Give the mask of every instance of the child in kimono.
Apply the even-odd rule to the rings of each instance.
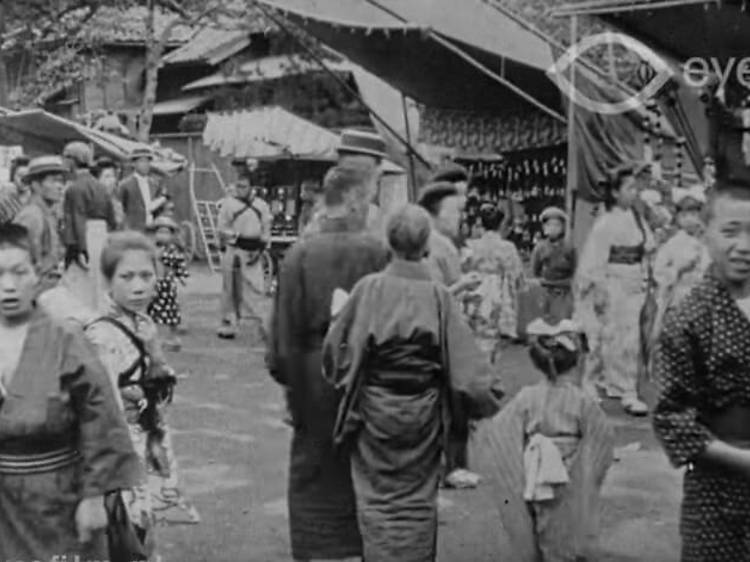
[[[745,187],[722,187],[720,183],[708,199],[706,238],[712,261],[705,276],[678,305],[667,312],[656,349],[655,374],[660,393],[653,414],[654,429],[671,461],[677,467],[685,467],[680,529],[682,537],[682,561],[732,562],[750,560],[750,386],[748,376],[750,370],[750,191]]]
[[[135,232],[126,231],[111,235],[102,253],[101,262],[102,272],[107,284],[111,305],[104,315],[87,326],[86,335],[95,346],[113,381],[119,387],[121,401],[132,439],[145,471],[150,474],[126,495],[126,504],[132,520],[148,539],[155,520],[156,501],[169,507],[173,504],[187,511],[192,519],[197,520],[197,514],[183,499],[176,486],[177,468],[164,409],[171,399],[171,392],[176,380],[173,369],[167,364],[160,343],[156,326],[146,311],[154,293],[156,280],[156,251],[152,243],[143,235]]]
[[[553,326],[538,318],[526,328],[530,338],[530,356],[533,363],[544,375],[542,382],[522,389],[491,423],[480,429],[476,451],[492,468],[483,468],[497,488],[497,499],[503,526],[508,532],[512,550],[506,558],[515,562],[574,562],[591,558],[596,536],[599,491],[613,459],[613,434],[605,415],[596,402],[579,387],[579,366],[583,343],[579,328],[570,319]]]
[[[562,320],[571,318],[573,313],[573,304],[572,283],[577,263],[576,249],[569,243],[565,241],[566,227],[568,220],[566,213],[557,207],[549,207],[542,212],[541,217],[545,237],[535,247],[531,257],[532,275],[540,280],[543,291],[543,313],[546,320],[552,324],[556,324]]]
[[[179,226],[170,217],[160,216],[154,222],[151,228],[154,234],[154,238],[157,248],[157,264],[158,278],[156,284],[156,293],[148,308],[149,315],[157,325],[167,326],[169,330],[169,336],[164,342],[164,348],[170,351],[180,351],[181,345],[178,330],[182,320],[178,296],[178,282],[184,286],[189,275],[186,265],[185,255],[178,243]]]
[[[34,303],[39,281],[32,253],[33,246],[27,229],[19,225],[3,224],[0,230],[0,560],[104,560],[109,558],[104,529],[108,523],[104,500],[120,489],[131,487],[139,478],[139,464],[106,370],[86,343],[80,330],[53,319]]]
[[[654,264],[654,276],[658,286],[658,315],[655,325],[655,334],[659,333],[665,313],[678,305],[701,280],[710,263],[710,255],[702,237],[704,228],[702,214],[706,201],[703,187],[699,184],[688,189],[674,188],[672,198],[676,211],[676,221],[677,231],[657,252]]]

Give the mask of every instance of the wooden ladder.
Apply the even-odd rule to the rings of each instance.
[[[189,174],[190,182],[190,194],[200,233],[200,237],[209,266],[213,273],[221,270],[221,263],[220,240],[217,227],[219,208],[219,203],[215,201],[199,200],[195,197],[194,180],[195,172],[205,172],[212,173],[216,175],[224,192],[226,193],[226,187],[217,168],[213,164],[211,169],[203,169],[192,166]]]

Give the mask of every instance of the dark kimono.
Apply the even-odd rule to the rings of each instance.
[[[130,487],[136,482],[139,474],[139,462],[130,440],[124,418],[116,401],[113,386],[104,368],[84,341],[82,335],[53,321],[41,312],[36,312],[28,329],[19,363],[0,407],[0,560],[50,560],[55,556],[74,561],[76,554],[84,559],[108,559],[105,535],[100,532],[85,551],[78,542],[75,518],[76,509],[81,499],[103,495],[107,492]]]
[[[289,405],[294,428],[291,452],[288,497],[291,541],[294,559],[331,559],[361,556],[361,540],[357,524],[355,503],[348,457],[334,451],[332,437],[339,401],[338,395],[322,377],[321,350],[330,321],[332,295],[337,288],[349,292],[362,277],[382,269],[387,264],[388,252],[379,240],[365,233],[353,232],[348,228],[346,219],[326,219],[321,222],[321,232],[303,239],[289,250],[282,265],[271,324],[272,337],[269,361],[276,380],[287,387]]]
[[[543,315],[548,322],[554,325],[565,319],[572,318],[574,307],[572,289],[572,283],[577,265],[577,257],[575,248],[562,239],[555,241],[544,239],[537,244],[532,254],[531,260],[532,274],[541,281],[543,306]]]
[[[437,531],[437,496],[441,470],[441,455],[452,413],[451,401],[459,397],[471,418],[487,417],[497,412],[502,393],[491,376],[489,366],[448,290],[430,278],[430,270],[423,264],[395,260],[383,273],[370,275],[358,283],[329,333],[324,344],[324,367],[327,378],[344,394],[334,432],[334,441],[352,454],[352,474],[365,559],[369,562],[427,562],[435,560]]]
[[[716,438],[742,448],[750,448],[750,322],[722,282],[710,270],[704,278],[679,305],[668,312],[656,348],[655,373],[660,393],[653,417],[655,431],[671,461],[677,467],[686,466],[681,519],[681,531],[683,542],[682,561],[732,562],[750,559],[750,480],[747,476],[735,473],[700,458],[709,443]]]

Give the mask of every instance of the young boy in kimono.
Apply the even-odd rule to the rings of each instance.
[[[750,243],[750,191],[745,187],[717,187],[707,202],[707,228],[706,239],[712,262],[706,275],[676,307],[668,311],[658,341],[655,359],[655,377],[659,385],[659,395],[653,417],[654,429],[671,461],[677,467],[687,467],[684,477],[684,494],[681,513],[682,561],[732,562],[750,559]]]
[[[565,241],[566,228],[568,220],[567,213],[556,207],[549,207],[543,211],[540,217],[543,225],[544,237],[535,247],[531,257],[532,275],[540,280],[543,291],[543,313],[546,320],[552,324],[572,317],[573,311],[573,303],[572,284],[577,265],[577,256],[575,247]]]
[[[508,533],[512,549],[507,555],[515,562],[575,562],[590,559],[595,545],[599,490],[613,459],[613,432],[597,402],[580,388],[579,362],[584,344],[580,330],[570,319],[553,326],[539,318],[528,326],[531,360],[545,377],[540,383],[522,389],[493,421],[480,430],[476,451],[493,467],[485,469],[492,477],[503,527]]]

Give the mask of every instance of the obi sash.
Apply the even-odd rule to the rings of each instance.
[[[253,237],[248,237],[238,236],[232,245],[242,250],[249,251],[260,251],[264,249],[266,245],[264,241],[259,238]]]
[[[79,453],[75,449],[68,447],[63,447],[52,451],[40,453],[17,454],[13,453],[0,453],[0,474],[13,475],[26,475],[53,472],[65,467],[69,466],[79,461],[80,457]]]
[[[724,409],[714,414],[702,416],[701,421],[718,439],[734,446],[746,449],[750,449],[750,406],[742,405],[734,405]]]
[[[635,246],[611,246],[608,261],[610,264],[631,265],[640,264],[644,257],[645,252],[643,244]]]

